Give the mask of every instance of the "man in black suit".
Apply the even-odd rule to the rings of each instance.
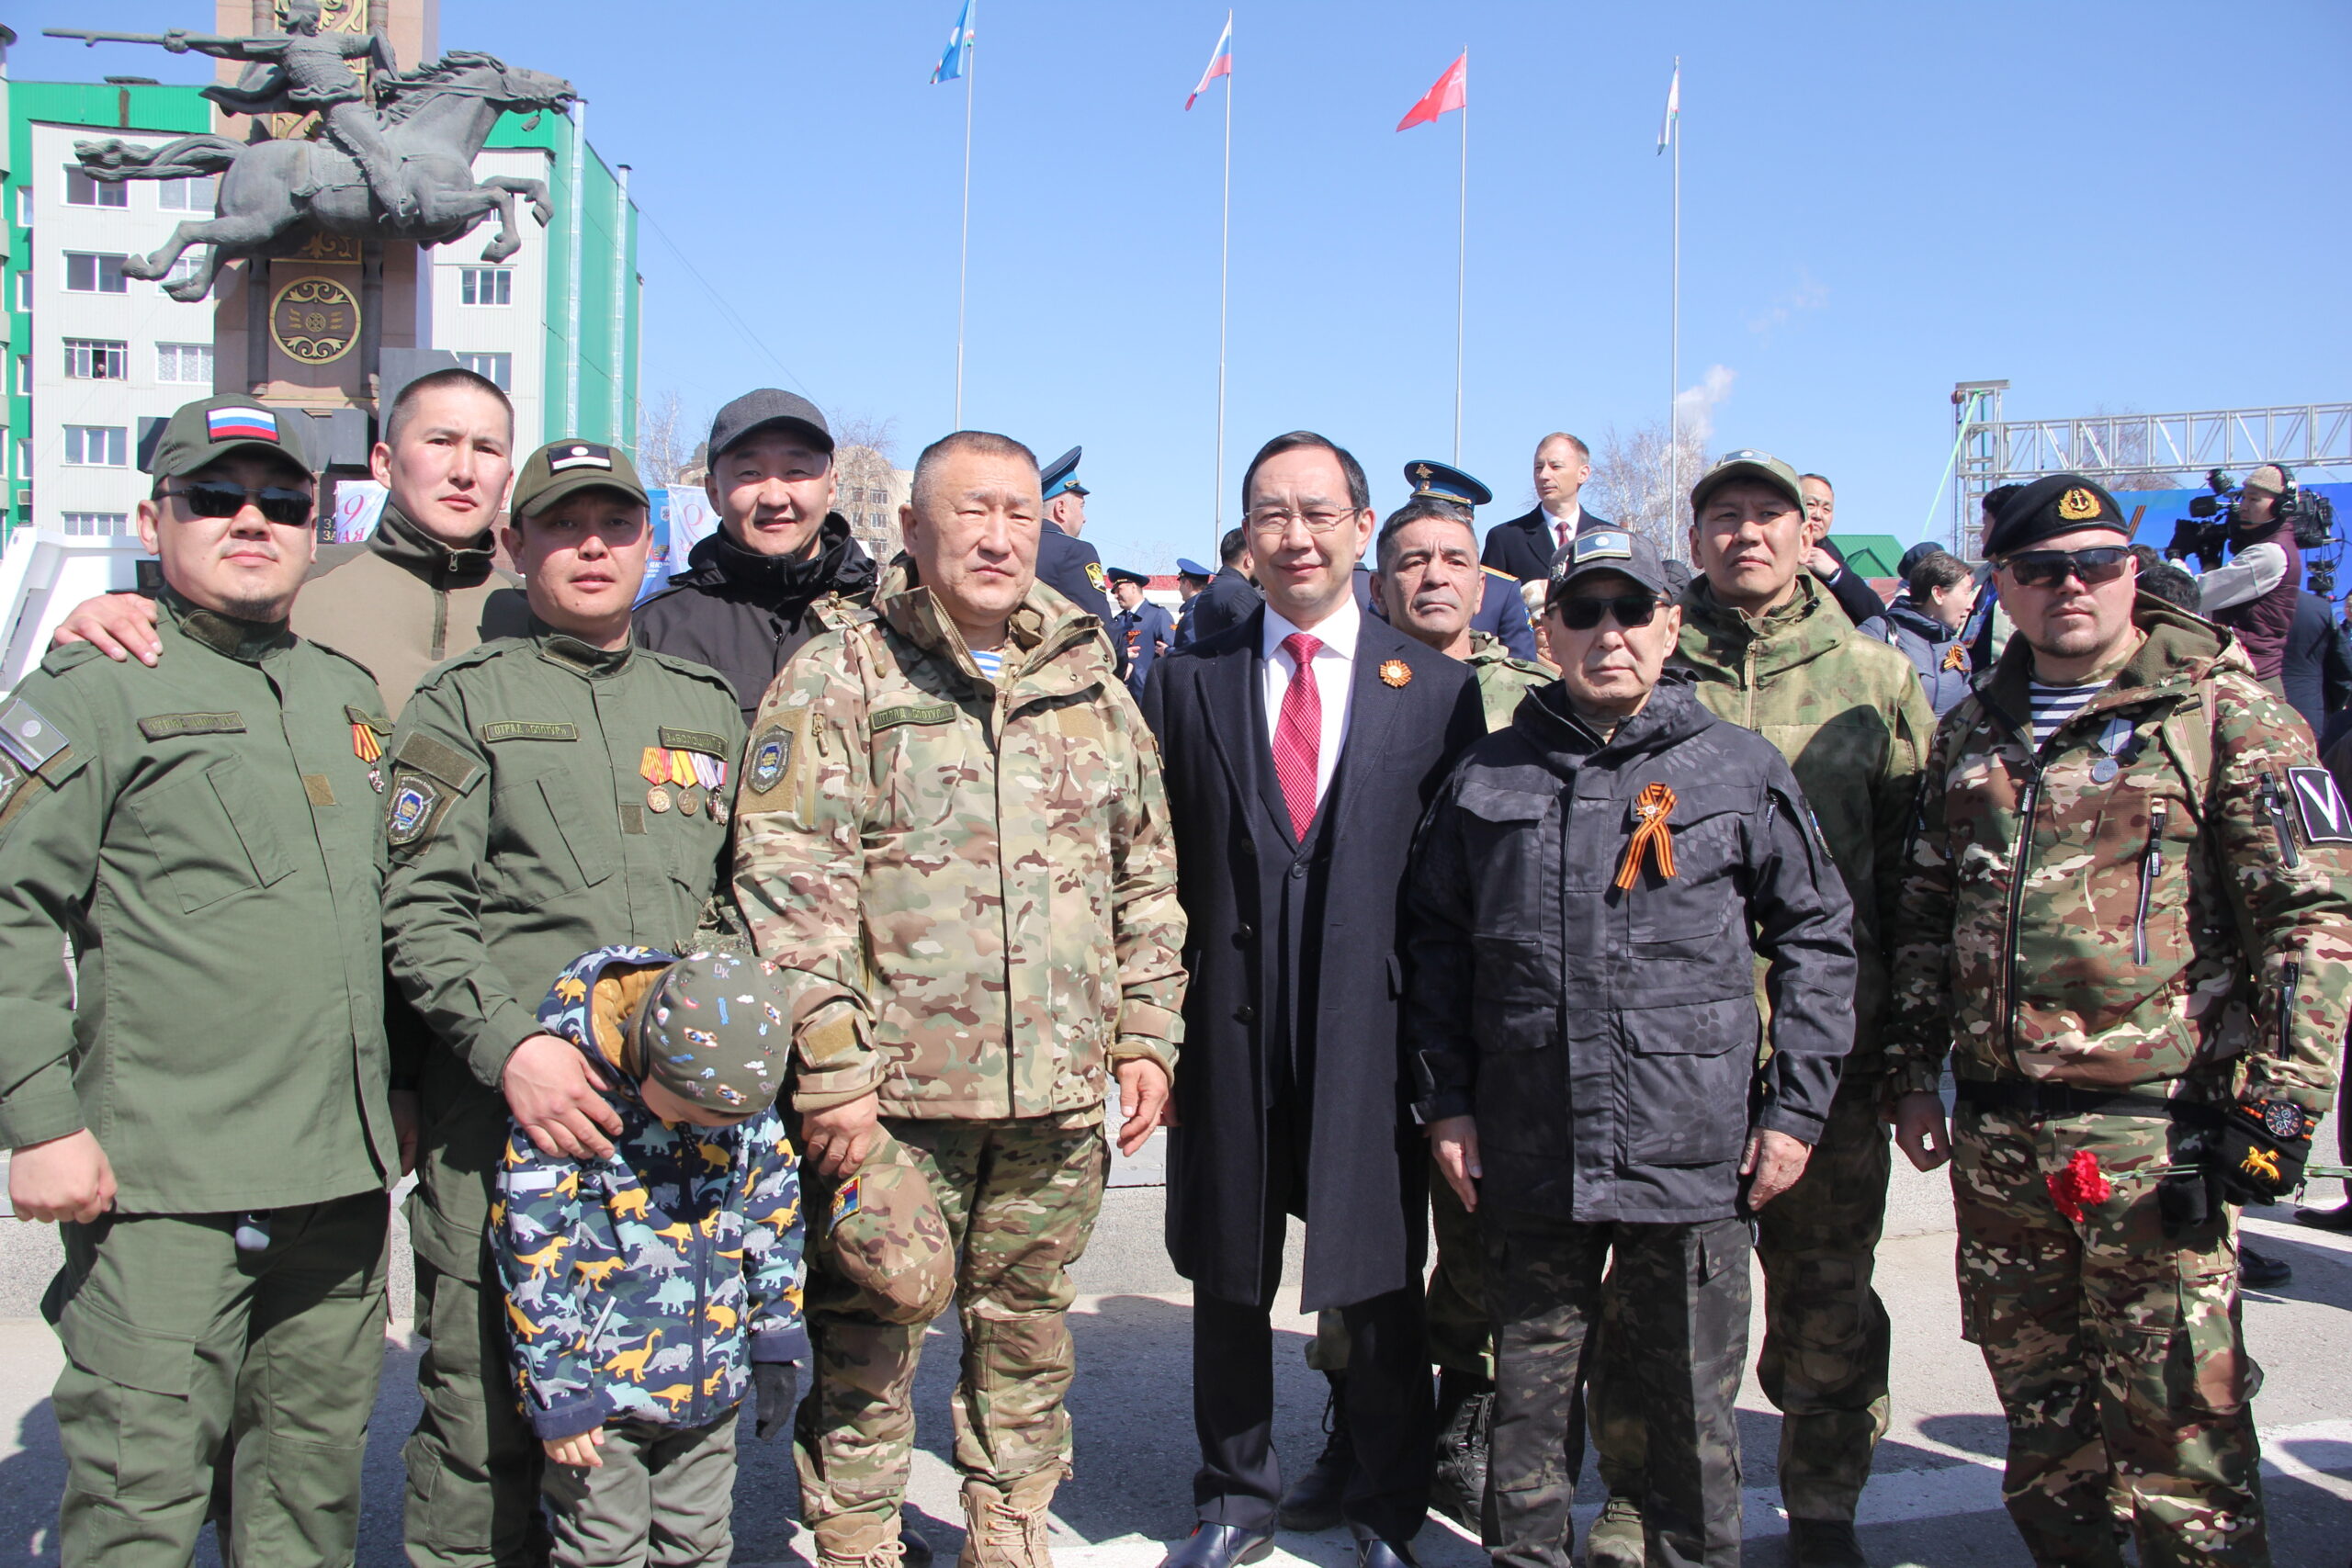
[[[1484,729],[1471,671],[1358,609],[1351,575],[1374,528],[1367,483],[1356,460],[1322,436],[1299,431],[1267,443],[1244,474],[1245,527],[1265,603],[1245,621],[1159,663],[1145,690],[1144,712],[1159,738],[1189,926],[1186,1051],[1169,1154],[1168,1239],[1172,1261],[1195,1286],[1193,1397],[1202,1462],[1193,1484],[1200,1523],[1169,1555],[1166,1568],[1233,1568],[1271,1550],[1283,1485],[1270,1438],[1274,1407],[1270,1309],[1281,1279],[1285,1213],[1306,1222],[1303,1310],[1339,1309],[1351,1338],[1345,1419],[1358,1464],[1342,1503],[1362,1568],[1401,1568],[1427,1509],[1432,1401],[1421,1316],[1426,1185],[1399,1044],[1396,914],[1412,831],[1458,751]]]
[[[1522,581],[1548,581],[1552,559],[1566,542],[1581,533],[1609,526],[1608,521],[1581,508],[1579,494],[1591,471],[1589,449],[1583,440],[1563,431],[1544,435],[1536,451],[1532,471],[1539,506],[1521,516],[1496,525],[1489,531],[1481,557],[1482,564],[1511,574]]]
[[[1198,645],[1247,620],[1262,603],[1261,593],[1247,572],[1250,566],[1247,530],[1238,527],[1226,533],[1220,546],[1221,568],[1192,605],[1190,645]]]

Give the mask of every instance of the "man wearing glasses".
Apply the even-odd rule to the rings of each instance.
[[[1545,621],[1562,677],[1521,701],[1509,727],[1471,747],[1419,834],[1407,893],[1405,1044],[1420,1075],[1418,1106],[1442,1179],[1485,1226],[1490,1262],[1485,1292],[1497,1329],[1492,1469],[1498,1564],[1568,1568],[1577,1389],[1609,1261],[1613,1289],[1638,1305],[1623,1315],[1609,1376],[1645,1429],[1646,1562],[1736,1565],[1742,1538],[1736,1405],[1749,1317],[1748,1214],[1767,1213],[1799,1178],[1829,1113],[1852,1031],[1853,960],[1848,897],[1787,764],[1769,740],[1713,716],[1693,695],[1689,671],[1665,669],[1681,623],[1655,547],[1613,527],[1572,536],[1555,571]],[[1771,1051],[1759,1066],[1755,995],[1757,957],[1768,961]]]
[[[1693,673],[1698,700],[1716,716],[1765,735],[1791,764],[1851,897],[1857,968],[1854,1041],[1837,1099],[1802,1182],[1758,1217],[1757,1249],[1766,1275],[1766,1308],[1758,1381],[1783,1415],[1778,1469],[1798,1568],[1844,1568],[1864,1562],[1852,1523],[1875,1443],[1887,1426],[1889,1321],[1871,1282],[1891,1170],[1878,1034],[1888,987],[1885,939],[1922,757],[1936,722],[1907,658],[1860,633],[1804,564],[1824,526],[1807,516],[1799,474],[1766,452],[1730,453],[1703,474],[1691,491],[1691,555],[1703,576],[1686,592],[1676,662]],[[1640,1563],[1641,1412],[1612,1396],[1604,1374],[1592,1383],[1596,1451],[1611,1495],[1587,1549],[1602,1568]],[[1610,1311],[1632,1304],[1612,1292]]]
[[[312,558],[312,477],[292,420],[241,396],[189,403],[171,417],[153,457],[154,492],[137,508],[139,536],[162,566],[159,663],[111,662],[88,644],[53,650],[0,709],[0,1146],[11,1149],[9,1196],[17,1217],[61,1224],[66,1261],[43,1303],[67,1352],[53,1396],[68,1470],[59,1531],[64,1563],[187,1563],[220,1482],[231,1505],[222,1557],[245,1563],[347,1564],[355,1552],[366,1432],[384,1350],[387,1190],[401,1177],[413,1128],[394,1128],[382,984],[382,783],[364,734],[379,699],[365,669],[288,632],[287,619]]]
[[[1897,986],[1885,1044],[1898,1144],[1921,1170],[1952,1159],[1963,1322],[1983,1352],[2009,1420],[2005,1502],[2037,1563],[2120,1565],[2117,1514],[2127,1509],[2142,1562],[2268,1563],[2251,1404],[2260,1378],[2239,1332],[2234,1204],[2275,1202],[2300,1184],[2352,1002],[2352,910],[2346,877],[2352,817],[2293,711],[2258,684],[2234,636],[2136,591],[2127,525],[2109,493],[2081,476],[2056,475],[2024,487],[2002,505],[1987,540],[1997,592],[2017,634],[1976,694],[1948,714],[1928,761],[1894,929]],[[1949,1055],[1959,1096],[1949,1131],[1937,1086]]]
[[[1194,1283],[1193,1390],[1202,1462],[1193,1483],[1199,1526],[1170,1553],[1169,1568],[1228,1568],[1269,1553],[1283,1489],[1272,1442],[1274,1393],[1270,1310],[1281,1281],[1286,1213],[1306,1223],[1302,1309],[1338,1308],[1350,1337],[1344,1412],[1356,1464],[1340,1504],[1363,1568],[1401,1568],[1427,1510],[1432,1412],[1421,1298],[1427,1160],[1408,1118],[1398,1034],[1397,904],[1413,830],[1456,753],[1485,728],[1470,669],[1357,609],[1351,570],[1374,535],[1368,484],[1356,459],[1324,437],[1301,430],[1268,442],[1242,479],[1246,525],[1264,603],[1240,623],[1156,664],[1142,702],[1161,750],[1188,931],[1184,1066],[1177,1075],[1169,1159],[1169,1246],[1175,1266]]]

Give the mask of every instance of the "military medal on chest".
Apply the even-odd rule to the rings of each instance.
[[[367,766],[367,776],[372,790],[380,795],[387,786],[382,771],[379,765],[382,755],[381,736],[390,732],[379,728],[374,717],[356,706],[346,705],[346,716],[350,719],[355,755]]]
[[[642,752],[639,770],[640,775],[648,779],[650,786],[646,795],[646,804],[649,809],[658,814],[667,813],[673,806],[672,795],[667,786],[671,770],[671,753],[667,749],[656,746],[645,748]]]
[[[2089,772],[2093,782],[2103,784],[2112,782],[2120,773],[2120,759],[2127,758],[2133,748],[2134,728],[2130,720],[2119,715],[2109,718],[2103,729],[2098,743],[2103,753]]]

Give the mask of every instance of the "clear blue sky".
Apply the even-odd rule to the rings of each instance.
[[[1840,530],[1919,536],[1948,444],[1954,380],[2007,377],[2011,416],[2264,404],[2351,397],[2340,69],[2352,56],[2352,7],[2340,4],[1670,5],[1294,3],[1238,7],[1227,518],[1241,464],[1264,436],[1305,424],[1361,455],[1384,509],[1402,500],[1401,464],[1451,449],[1457,148],[1454,118],[1397,135],[1390,128],[1465,44],[1471,49],[1469,295],[1464,464],[1498,491],[1490,522],[1527,504],[1530,448],[1551,427],[1599,435],[1661,417],[1667,399],[1668,164],[1653,149],[1672,57],[1684,61],[1683,385],[1727,368],[1712,445],[1762,446],[1838,480]],[[591,97],[590,139],[633,171],[636,199],[767,346],[751,343],[649,226],[644,382],[701,413],[753,384],[796,386],[839,413],[896,419],[901,462],[951,424],[963,89],[927,85],[956,0],[667,5],[443,0],[442,39],[570,77]],[[1180,109],[1227,15],[1223,0],[980,0],[966,423],[1015,434],[1046,457],[1082,441],[1096,542],[1110,561],[1153,567],[1211,547],[1220,85],[1189,115]],[[16,17],[17,79],[90,79],[110,71],[197,79],[202,68],[152,51],[45,41],[39,27],[209,28],[204,0],[41,0]]]

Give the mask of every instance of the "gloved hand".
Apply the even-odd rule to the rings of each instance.
[[[797,1402],[797,1367],[794,1362],[755,1362],[751,1370],[757,1398],[755,1435],[762,1441],[772,1440],[791,1419]]]
[[[2222,1127],[2213,1144],[2208,1167],[2222,1198],[2243,1204],[2272,1204],[2300,1186],[2310,1153],[2315,1118],[2289,1101],[2273,1100],[2237,1104],[2223,1113]]]

